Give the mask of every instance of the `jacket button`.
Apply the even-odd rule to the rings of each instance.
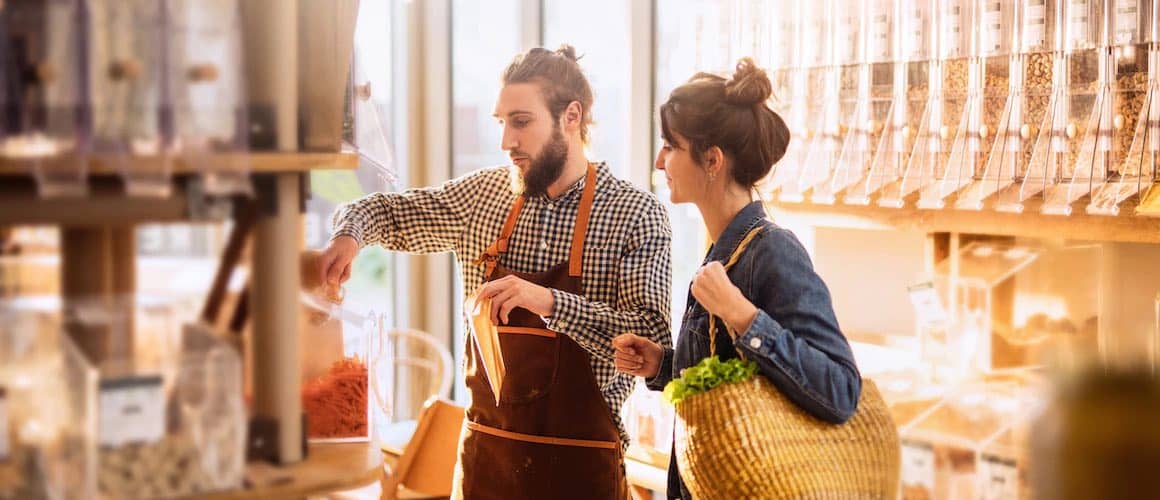
[[[758,338],[754,337],[756,338],[752,338],[749,342],[750,347],[754,349],[759,349],[762,345],[762,341]]]

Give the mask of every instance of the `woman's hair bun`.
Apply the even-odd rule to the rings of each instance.
[[[738,61],[732,78],[725,82],[725,100],[732,104],[744,106],[751,106],[767,101],[772,94],[772,84],[764,70],[758,67],[751,58],[745,57]]]

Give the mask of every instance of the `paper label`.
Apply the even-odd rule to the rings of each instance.
[[[926,20],[924,16],[924,12],[920,9],[915,9],[911,17],[911,26],[909,26],[909,33],[910,43],[908,47],[909,51],[906,55],[909,57],[917,57],[923,55],[927,49],[924,43],[923,34],[923,30]]]
[[[886,13],[880,13],[874,16],[874,25],[873,32],[874,46],[873,50],[874,54],[877,58],[889,58],[891,55],[891,48],[890,37],[891,33],[889,17]]]
[[[957,55],[961,49],[961,40],[962,36],[961,21],[961,14],[958,6],[952,7],[947,17],[947,25],[944,34],[945,39],[943,45],[944,51],[944,55],[950,56]]]
[[[860,40],[859,42],[859,32],[858,19],[853,16],[847,16],[843,18],[842,26],[845,36],[845,48],[841,62],[844,63],[858,62]]]
[[[0,461],[6,460],[11,452],[9,440],[10,430],[10,424],[8,416],[8,412],[6,391],[0,387]]]
[[[932,282],[924,282],[907,287],[909,297],[916,314],[916,318],[920,327],[940,327],[945,325],[948,320],[948,315],[939,295]]]
[[[99,398],[99,441],[102,446],[116,447],[129,443],[153,443],[163,438],[165,431],[165,401],[161,376],[147,376],[101,380]]]
[[[1137,40],[1139,25],[1139,16],[1137,0],[1118,0],[1114,6],[1113,21],[1114,40],[1116,44],[1129,43]]]
[[[1035,48],[1045,45],[1046,41],[1046,0],[1028,0],[1025,16],[1026,20],[1023,27],[1024,31],[1024,48]]]
[[[1001,47],[1002,43],[1002,6],[1001,2],[986,2],[983,17],[984,26],[981,49],[985,55],[991,53],[998,51]]]
[[[1083,41],[1096,42],[1090,39],[1092,32],[1089,28],[1090,15],[1089,10],[1090,6],[1088,0],[1072,0],[1068,8],[1070,28],[1069,39],[1079,42]]]
[[[933,448],[926,444],[903,441],[901,449],[901,479],[903,484],[909,486],[920,486],[925,488],[929,491],[933,491],[935,480],[935,460]]]
[[[982,490],[981,498],[985,500],[1000,500],[1010,498],[1018,498],[1018,471],[1014,462],[993,457],[984,457],[979,463],[979,476],[982,482],[981,486]]]

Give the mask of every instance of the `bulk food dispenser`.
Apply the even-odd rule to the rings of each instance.
[[[812,203],[833,204],[838,194],[849,186],[852,178],[858,180],[869,166],[873,153],[873,140],[878,134],[870,129],[871,111],[871,64],[868,56],[871,25],[870,17],[871,7],[870,2],[845,2],[835,15],[838,22],[836,56],[839,68],[838,117],[838,134],[840,149],[833,159],[826,178],[812,187],[811,199]],[[875,1],[875,6],[882,2]]]
[[[1112,141],[1114,96],[1113,85],[1115,77],[1109,27],[1111,2],[1103,0],[1068,0],[1066,4],[1065,42],[1067,50],[1065,54],[1068,80],[1067,119],[1064,129],[1067,145],[1067,154],[1061,168],[1045,186],[1042,213],[1068,215],[1072,213],[1072,204],[1091,193],[1096,184],[1104,182],[1112,169],[1113,155]]]
[[[1008,94],[1007,62],[1012,44],[1015,14],[1014,6],[1007,2],[980,2],[971,2],[971,34],[967,40],[971,45],[971,57],[963,63],[948,61],[942,84],[945,92],[956,94],[952,88],[961,88],[964,95],[960,109],[957,100],[948,99],[943,112],[949,114],[938,134],[944,142],[951,141],[942,172],[937,181],[929,184],[919,196],[919,208],[937,209],[947,205],[947,197],[967,188],[957,196],[956,208],[973,208],[970,202],[980,197],[977,191],[984,184],[987,156],[995,137],[1003,102]]]
[[[0,158],[23,166],[37,184],[41,196],[78,196],[87,192],[90,117],[88,112],[87,75],[83,66],[84,33],[83,26],[88,12],[85,3],[78,0],[7,0],[0,10],[0,87]]]
[[[807,191],[827,179],[840,146],[838,127],[838,104],[840,73],[835,59],[835,36],[837,24],[834,20],[834,13],[837,8],[836,0],[821,0],[802,3],[801,22],[799,41],[807,89],[805,93],[806,110],[805,115],[806,128],[802,134],[805,150],[801,154],[804,158],[798,170],[791,170],[783,174],[778,199],[783,202],[803,202]]]
[[[1018,125],[1017,129],[1008,129],[1009,139],[1016,131],[1018,140],[1008,142],[1002,152],[996,150],[992,155],[1000,154],[1005,160],[1000,165],[999,185],[1011,184],[999,190],[995,206],[996,210],[1019,213],[1023,211],[1028,200],[1041,193],[1050,185],[1055,184],[1060,173],[1065,171],[1070,147],[1067,138],[1067,125],[1069,117],[1069,78],[1065,23],[1065,2],[1061,0],[1026,0],[1022,5],[1021,19],[1023,96],[1011,106],[1022,104],[1020,120],[1011,120],[1010,125]]]
[[[238,0],[166,0],[168,18],[167,59],[175,145],[183,159],[200,172],[201,181],[206,192],[217,195],[226,195],[251,192],[248,153],[251,135],[260,135],[261,131],[250,130],[245,89],[246,83],[242,61],[243,56],[241,7]]]
[[[90,0],[87,55],[92,107],[92,145],[94,153],[104,162],[116,165],[128,194],[139,196],[168,196],[171,190],[171,175],[174,163],[168,108],[169,90],[165,84],[170,75],[166,75],[165,3],[151,0]]]
[[[849,189],[843,201],[848,204],[869,205],[871,197],[881,190],[887,195],[885,188],[894,184],[904,173],[906,164],[910,157],[929,96],[930,61],[934,59],[934,3],[928,0],[898,0],[893,3],[893,26],[883,26],[891,18],[879,13],[873,15],[873,36],[871,57],[881,56],[883,47],[892,46],[894,50],[890,65],[876,64],[871,66],[871,94],[877,96],[883,92],[883,73],[891,72],[890,102],[872,164],[866,176]],[[872,103],[872,115],[881,110],[882,104],[876,100]],[[886,35],[892,37],[891,44],[881,40]],[[871,129],[879,126],[872,116]]]
[[[808,99],[809,89],[806,69],[803,65],[802,47],[798,44],[805,24],[802,20],[802,15],[806,10],[802,3],[792,0],[775,0],[776,11],[783,15],[773,16],[771,23],[771,46],[769,66],[773,90],[771,108],[782,117],[790,131],[791,139],[784,156],[775,166],[769,177],[759,187],[763,198],[771,199],[787,184],[796,183],[804,163],[808,140]]]
[[[910,195],[929,186],[940,178],[945,170],[946,157],[950,150],[953,136],[945,132],[957,125],[966,95],[965,79],[951,76],[964,76],[970,53],[970,29],[965,29],[964,24],[971,21],[971,2],[964,0],[947,1],[931,0],[926,7],[931,19],[925,23],[931,31],[924,51],[930,57],[917,57],[926,60],[911,64],[926,64],[926,81],[919,81],[921,71],[911,72],[910,93],[919,99],[924,93],[927,99],[922,105],[922,114],[913,132],[915,141],[900,180],[886,186],[877,204],[885,207],[902,208]],[[954,74],[948,75],[950,69],[955,69]]]
[[[1021,80],[1011,77],[1019,72],[1013,68],[1012,57],[1019,47],[1018,34],[1018,3],[981,1],[978,7],[980,36],[978,41],[981,58],[979,82],[981,93],[967,119],[969,123],[966,134],[961,138],[958,155],[953,153],[958,185],[966,185],[956,198],[955,209],[981,210],[985,200],[999,188],[994,177],[997,171],[989,168],[993,158],[992,153],[1003,140],[1004,120],[1010,119],[1012,115],[1007,106],[1012,96],[1021,91]]]
[[[1109,7],[1110,16],[1109,27],[1112,63],[1114,70],[1111,140],[1111,171],[1103,182],[1093,179],[1090,202],[1085,210],[1090,214],[1117,215],[1124,201],[1149,189],[1155,177],[1155,166],[1160,148],[1160,91],[1160,30],[1156,17],[1160,9],[1160,0],[1114,0]],[[1154,193],[1148,192],[1149,196],[1143,196],[1137,212],[1148,216],[1157,212]]]

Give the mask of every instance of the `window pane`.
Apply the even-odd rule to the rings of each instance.
[[[626,56],[630,46],[630,3],[623,0],[591,0],[583,2],[560,0],[546,0],[544,5],[545,47],[554,48],[566,43],[575,47],[594,94],[592,114],[595,124],[590,130],[589,156],[593,160],[604,160],[618,177],[627,178],[630,170],[629,159],[630,122],[629,111],[631,58]]]
[[[520,0],[500,0],[485,2],[473,0],[454,0],[452,6],[452,103],[453,176],[459,176],[483,167],[507,164],[509,159],[500,146],[502,131],[492,116],[496,99],[500,90],[500,79],[503,69],[520,50]]]

